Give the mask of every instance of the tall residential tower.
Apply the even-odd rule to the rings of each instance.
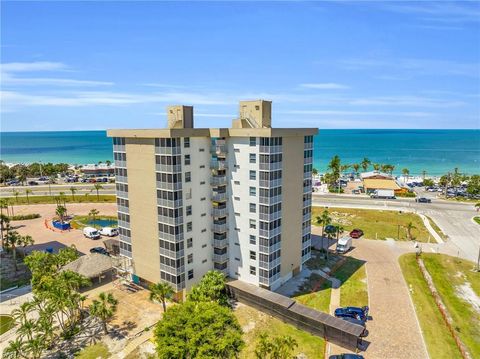
[[[108,130],[108,136],[113,137],[121,255],[127,258],[132,275],[145,283],[167,281],[179,292],[192,286],[209,270],[216,269],[228,276],[273,290],[301,270],[302,266],[310,257],[310,233],[313,139],[318,129],[292,128],[271,128],[271,101],[240,101],[239,118],[233,121],[233,128],[207,129],[194,128],[193,106],[172,106],[167,109],[168,129]]]

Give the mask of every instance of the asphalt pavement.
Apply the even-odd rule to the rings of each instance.
[[[16,191],[20,192],[20,196],[25,196],[25,190],[29,189],[33,192],[28,196],[38,196],[59,195],[61,191],[67,195],[71,195],[70,187],[73,187],[77,190],[74,195],[83,195],[86,193],[92,193],[97,194],[93,183],[67,183],[65,184],[53,184],[49,186],[45,184],[30,186],[9,186],[0,188],[0,197],[13,197],[13,192]],[[103,187],[98,194],[111,195],[115,194],[115,183],[100,183]]]

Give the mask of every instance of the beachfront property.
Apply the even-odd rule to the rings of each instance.
[[[364,191],[367,194],[371,194],[377,190],[393,190],[395,194],[403,193],[408,192],[408,189],[401,186],[395,179],[392,175],[378,171],[371,171],[371,172],[360,173]]]
[[[85,165],[80,168],[80,172],[84,175],[97,177],[98,176],[109,176],[114,174],[114,167],[109,164],[105,163],[100,163],[98,164],[89,164]]]
[[[116,172],[116,186],[120,239],[120,254],[129,260],[128,268],[132,273],[133,279],[145,284],[163,281],[170,282],[177,292],[184,292],[201,279],[206,272],[213,269],[221,271],[227,276],[273,290],[300,271],[310,256],[310,233],[313,137],[319,131],[315,128],[271,128],[271,102],[262,100],[240,102],[238,119],[233,120],[232,128],[194,128],[193,106],[170,106],[167,110],[168,126],[164,129],[122,129],[108,130],[108,136],[112,137]]]

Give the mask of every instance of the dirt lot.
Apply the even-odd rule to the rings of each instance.
[[[55,251],[66,246],[75,245],[78,250],[83,253],[88,253],[90,248],[99,246],[103,246],[102,243],[103,239],[97,240],[93,240],[85,238],[80,230],[72,230],[62,232],[58,230],[53,230],[46,227],[45,222],[50,223],[55,214],[55,210],[56,206],[52,204],[45,204],[41,205],[22,205],[14,207],[15,215],[26,214],[39,213],[41,218],[29,220],[11,222],[12,226],[22,235],[31,235],[35,241],[35,245],[27,248],[27,251],[36,250],[43,250],[47,248],[53,248]],[[68,215],[87,215],[90,210],[94,208],[100,212],[100,215],[116,215],[116,203],[80,203],[76,204],[67,204]]]

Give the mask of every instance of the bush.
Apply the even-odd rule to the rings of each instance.
[[[397,197],[413,198],[417,196],[416,195],[414,192],[406,192],[404,193],[399,193],[394,195]]]
[[[328,189],[330,193],[344,193],[344,189],[342,188],[341,187],[339,191],[338,188],[338,187],[329,186]]]
[[[32,214],[16,215],[8,218],[12,221],[27,220],[39,218],[41,217],[41,215],[37,213]]]

